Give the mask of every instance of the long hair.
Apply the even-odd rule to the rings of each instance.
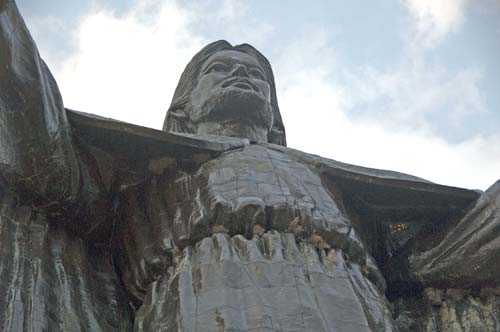
[[[268,134],[267,138],[268,142],[280,145],[286,146],[286,139],[285,130],[278,106],[274,78],[270,63],[259,51],[249,44],[244,44],[233,46],[225,40],[220,40],[209,44],[196,54],[188,64],[182,74],[173,96],[171,104],[167,112],[163,127],[164,131],[187,133],[194,133],[194,128],[186,108],[189,102],[190,96],[197,83],[201,68],[208,58],[219,51],[229,50],[233,50],[248,54],[256,59],[263,69],[268,79],[271,91],[271,98],[270,102],[274,119],[272,127]]]

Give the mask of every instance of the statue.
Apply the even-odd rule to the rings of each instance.
[[[265,57],[249,44],[233,46],[224,41],[212,42],[195,55],[183,73],[166,116],[163,132],[65,109],[54,79],[40,57],[13,1],[0,0],[0,328],[4,331],[412,331],[494,331],[499,328],[500,278],[500,181],[484,193],[434,184],[409,175],[345,164],[287,148],[284,125],[279,112],[272,69]]]

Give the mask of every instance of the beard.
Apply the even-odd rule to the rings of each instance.
[[[190,101],[188,105],[189,113],[192,121],[195,126],[200,123],[207,122],[238,122],[245,125],[262,128],[268,131],[272,128],[274,115],[273,117],[272,108],[268,100],[264,99],[261,95],[253,91],[230,87],[225,88],[220,88],[216,90],[200,105],[195,109]]]

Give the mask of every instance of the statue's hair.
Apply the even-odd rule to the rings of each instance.
[[[194,133],[194,129],[187,109],[192,91],[195,87],[202,67],[208,58],[219,51],[232,50],[248,54],[256,59],[263,69],[266,75],[271,91],[270,101],[274,119],[272,127],[267,138],[268,142],[281,145],[286,146],[286,137],[284,127],[278,106],[274,78],[270,63],[259,51],[249,44],[244,44],[233,46],[225,40],[220,40],[209,44],[196,54],[188,64],[181,76],[173,96],[171,104],[167,112],[163,127],[164,131],[187,133]]]

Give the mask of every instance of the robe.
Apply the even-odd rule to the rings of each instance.
[[[71,111],[65,109],[55,81],[41,58],[13,1],[0,0],[0,325],[1,331],[345,331],[446,330],[445,324],[488,330],[499,326],[496,320],[499,255],[499,183],[484,193],[438,185],[401,173],[370,169],[336,162],[273,144],[251,144],[244,139],[166,133]],[[467,296],[445,296],[446,289],[461,290],[479,288],[482,294]],[[444,315],[452,310],[456,320]]]

